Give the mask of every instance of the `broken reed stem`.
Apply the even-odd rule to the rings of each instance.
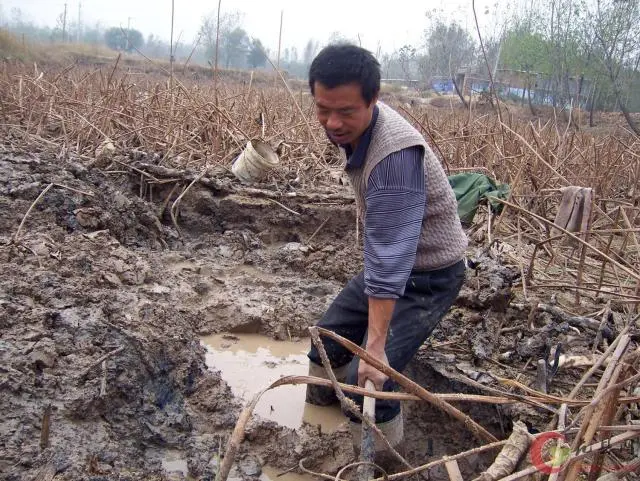
[[[213,76],[214,85],[215,105],[218,106],[218,66],[219,44],[220,22],[221,0],[218,1],[217,16],[216,38],[215,51],[215,56]]]
[[[599,442],[594,443],[587,446],[579,452],[572,451],[571,456],[567,458],[559,469],[559,473],[564,473],[567,467],[573,463],[593,454],[607,449],[613,446],[625,443],[630,440],[640,437],[640,431],[630,431]],[[515,481],[531,474],[539,472],[539,467],[536,466],[532,466],[518,472],[495,481]]]
[[[106,394],[107,372],[107,367],[106,360],[101,362],[102,374],[100,392],[100,397],[104,397]]]
[[[449,461],[462,459],[469,456],[474,456],[483,452],[499,448],[506,444],[508,440],[503,440],[484,445],[452,456],[446,456],[440,459],[412,469],[412,470],[390,475],[386,477],[376,478],[371,481],[394,481],[418,474],[437,466],[444,464]],[[302,471],[313,476],[330,481],[348,481],[343,479],[336,480],[336,477],[325,474],[312,471],[304,467],[305,457],[299,461],[299,466]]]
[[[328,221],[330,218],[331,217],[327,217],[313,233],[306,242],[307,245],[311,244],[310,243],[320,231]]]
[[[124,350],[124,346],[121,346],[107,353],[99,358],[90,365],[78,378],[79,381],[84,381],[93,369],[111,357],[119,353]]]
[[[40,444],[40,448],[43,450],[49,446],[50,428],[51,421],[52,405],[49,403],[45,408],[43,415],[41,426]]]
[[[607,262],[607,260],[603,259],[599,277],[598,288],[599,289],[601,288],[604,281],[605,270]],[[617,229],[618,225],[621,215],[621,206],[617,206],[617,213],[614,221],[613,230]],[[611,233],[605,249],[605,254],[609,255],[610,250],[614,237],[614,233]]]
[[[441,400],[413,381],[407,378],[389,366],[385,365],[377,359],[373,357],[365,350],[348,340],[326,329],[317,327],[313,327],[309,330],[317,329],[319,333],[332,339],[340,344],[369,364],[383,373],[392,379],[409,392],[416,395],[459,421],[478,439],[485,442],[494,442],[498,440],[490,433],[466,415],[448,403]]]
[[[54,183],[54,186],[62,188],[71,192],[77,193],[83,195],[91,197],[94,197],[95,195],[94,193],[80,190],[72,188],[62,184]]]
[[[560,397],[544,393],[527,386],[515,380],[498,378],[501,383],[512,388],[517,388],[529,394],[528,400],[530,405],[532,400],[537,400],[541,402],[545,402],[549,404],[573,406],[581,406],[586,407],[592,404],[594,400],[577,400],[571,397],[565,398]],[[627,404],[635,402],[640,396],[635,396],[633,397],[619,398],[617,401],[618,404]]]
[[[587,444],[591,442],[603,415],[609,404],[602,402],[596,405],[593,402],[581,410],[582,418],[582,422],[579,432],[574,439],[571,447],[572,451],[576,451],[579,446],[584,443]],[[628,334],[623,334],[620,338],[618,345],[613,354],[611,360],[601,378],[595,393],[595,398],[605,392],[609,384],[617,382],[617,377],[620,373],[620,366],[617,364],[624,354],[630,342],[630,338]],[[581,462],[571,464],[567,473],[561,479],[565,481],[575,481],[581,466]]]
[[[581,286],[584,271],[584,267],[586,254],[586,249],[584,245],[581,246],[580,256],[577,279],[576,282],[577,287]],[[592,196],[591,200],[591,204],[589,213],[589,217],[587,223],[587,232],[585,235],[585,242],[588,243],[589,241],[589,232],[591,228],[593,218],[594,206],[594,201]],[[575,305],[580,305],[580,290],[576,288],[575,295]]]
[[[412,470],[412,467],[395,449],[389,442],[386,437],[378,427],[375,422],[375,416],[373,421],[361,413],[358,407],[353,400],[346,398],[336,378],[325,350],[324,345],[320,339],[318,332],[322,329],[314,326],[309,328],[311,339],[318,352],[323,365],[342,408],[355,416],[361,422],[363,426],[374,432],[386,446],[396,459],[405,466]]]
[[[279,202],[274,199],[268,198],[267,200],[272,202],[289,212],[295,215],[301,215],[300,213],[295,211],[291,209]]]
[[[532,217],[550,226],[551,226],[590,249],[632,277],[636,280],[640,281],[640,274],[626,267],[605,254],[597,248],[591,245],[569,231],[557,225],[545,218],[527,210],[519,206],[495,197],[491,197],[491,198]]]
[[[245,429],[256,405],[263,394],[269,390],[283,385],[310,384],[335,388],[331,380],[307,376],[287,376],[279,379],[266,388],[256,394],[247,404],[241,413],[227,445],[224,457],[215,481],[226,481],[238,449],[244,438]],[[338,383],[340,390],[381,399],[410,400],[424,400],[424,396],[397,392],[370,391],[354,386]],[[507,394],[504,399],[472,395],[452,394],[434,394],[430,395],[441,401],[462,401],[495,403],[506,402],[505,399],[514,402],[520,402],[527,399],[520,396]],[[507,440],[494,442],[448,458],[446,459],[458,459],[504,445]],[[402,478],[406,476],[415,474],[445,462],[444,457],[443,460],[433,462],[404,473],[389,476],[390,480]],[[570,404],[581,405],[586,402],[580,401],[569,401]],[[333,476],[320,474],[319,477],[334,480]],[[619,430],[619,426],[611,427],[600,426],[601,429],[610,428]],[[636,402],[635,398],[629,398],[628,402]],[[363,356],[366,362],[375,365]],[[393,371],[386,374],[394,377]],[[551,396],[544,396],[552,400],[556,400]],[[321,334],[323,329],[317,328]],[[566,400],[557,399],[561,402]]]
[[[518,256],[518,261],[522,282],[523,294],[525,302],[528,302],[529,298],[528,299],[527,278],[524,271],[524,264],[522,260],[521,256]],[[520,252],[522,251],[522,240],[521,229],[520,216],[518,216],[517,229],[517,245]]]
[[[299,113],[305,122],[309,133],[314,142],[317,143],[318,141],[308,120],[307,117],[302,110],[293,93],[287,83],[282,74],[267,55],[263,52],[265,57],[270,64],[276,71],[284,85],[291,98]]]
[[[611,300],[609,300],[606,305],[601,318],[601,322],[596,334],[592,348],[592,355],[595,353],[599,345],[602,340],[602,332],[609,319],[611,312]]]
[[[43,189],[36,199],[32,203],[23,217],[15,234],[13,238],[13,243],[17,243],[20,237],[21,231],[27,218],[35,206],[46,194],[55,184],[51,182],[48,186]]]
[[[622,215],[623,220],[629,231],[626,235],[630,236],[633,242],[635,249],[636,259],[640,258],[640,243],[634,231],[634,228],[628,216],[624,207],[619,205],[620,212]],[[640,279],[636,285],[636,292],[640,291]]]

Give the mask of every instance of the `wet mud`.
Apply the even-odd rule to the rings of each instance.
[[[19,480],[54,474],[56,480],[213,479],[236,418],[248,396],[269,384],[272,375],[305,373],[306,329],[315,323],[345,282],[363,266],[357,241],[353,206],[346,202],[314,202],[290,196],[278,203],[248,194],[223,194],[198,184],[183,198],[177,218],[179,231],[164,207],[173,185],[159,183],[151,196],[141,195],[139,176],[101,170],[46,154],[0,152],[0,474],[1,479]],[[523,357],[525,348],[543,350],[514,337],[492,338],[495,327],[526,314],[511,306],[510,284],[519,274],[474,251],[477,264],[455,305],[406,373],[433,391],[479,393],[455,380],[454,372],[482,372],[484,359],[512,347]],[[348,428],[329,416],[330,426],[318,427],[318,421],[300,422],[305,412],[278,418],[282,400],[295,395],[277,394],[251,422],[229,479],[271,480],[306,457],[308,468],[332,474],[354,459]],[[408,460],[417,464],[478,445],[462,426],[424,403],[407,403]],[[252,335],[254,345],[264,343],[253,375],[243,384],[231,375],[238,342],[246,347],[246,335]],[[499,412],[494,406],[460,406],[477,421],[501,438],[508,435],[514,413]],[[460,465],[464,475],[477,471],[490,460],[478,458],[476,464]],[[54,184],[29,213],[16,239],[19,225],[35,199],[50,184]],[[281,353],[272,345],[277,340],[296,352]],[[247,365],[250,352],[239,362]]]

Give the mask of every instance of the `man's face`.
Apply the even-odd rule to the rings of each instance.
[[[314,85],[314,98],[316,106],[316,113],[319,121],[326,131],[331,140],[336,143],[342,145],[350,144],[354,146],[371,122],[373,110],[376,102],[375,98],[368,106],[362,96],[361,85],[354,83],[343,85],[330,89],[316,81]]]

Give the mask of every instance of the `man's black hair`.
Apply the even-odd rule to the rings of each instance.
[[[316,81],[330,89],[346,84],[355,83],[360,85],[363,99],[369,105],[380,90],[381,73],[379,63],[371,52],[358,46],[349,44],[336,44],[327,46],[320,51],[311,64],[309,72],[309,84],[312,94],[314,94],[314,85]]]

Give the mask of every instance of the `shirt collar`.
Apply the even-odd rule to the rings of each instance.
[[[349,144],[339,146],[344,149],[347,157],[347,161],[345,169],[355,169],[363,166],[371,140],[373,131],[378,117],[379,109],[377,105],[373,109],[372,119],[369,125],[360,138],[355,150],[353,150]]]

